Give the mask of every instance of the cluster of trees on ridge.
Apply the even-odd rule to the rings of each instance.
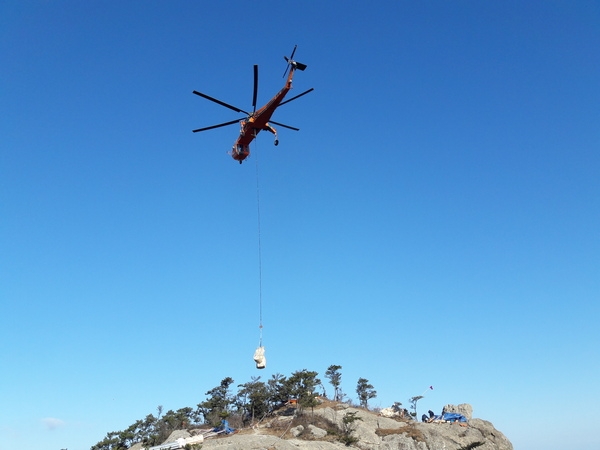
[[[148,414],[144,419],[140,419],[123,431],[109,432],[103,440],[92,446],[90,450],[125,450],[140,441],[145,448],[162,444],[174,430],[198,428],[204,426],[216,427],[220,425],[222,419],[227,418],[233,427],[244,427],[271,414],[292,399],[297,401],[297,415],[302,415],[305,408],[313,408],[319,404],[318,396],[328,398],[317,372],[303,369],[287,377],[277,373],[264,383],[259,377],[252,377],[251,381],[238,385],[238,391],[234,394],[230,389],[235,381],[229,377],[224,378],[219,385],[205,393],[207,398],[195,408],[185,407],[174,411],[170,410],[164,414],[162,406],[158,406],[156,418],[153,414]],[[331,365],[324,374],[334,390],[331,400],[351,403],[341,389],[341,365]],[[359,378],[356,388],[359,405],[368,410],[368,401],[378,394],[366,378]],[[415,411],[409,414],[416,418],[416,403],[422,396],[410,398]],[[398,408],[402,403],[396,402],[393,407]],[[316,392],[319,387],[323,393]]]

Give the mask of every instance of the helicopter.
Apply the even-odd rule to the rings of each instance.
[[[315,89],[311,88],[283,102],[285,95],[292,89],[292,80],[296,70],[304,71],[307,66],[293,59],[297,46],[295,46],[289,58],[284,56],[287,65],[283,75],[287,77],[284,87],[267,103],[257,110],[256,108],[258,85],[258,65],[254,65],[254,84],[252,105],[253,109],[251,113],[195,90],[192,93],[239,113],[245,113],[247,117],[198,129],[191,130],[195,133],[235,124],[239,122],[240,126],[240,132],[231,149],[230,155],[241,164],[250,154],[250,144],[259,133],[264,130],[271,132],[274,136],[274,146],[279,144],[277,130],[270,124],[273,124],[296,131],[300,129],[270,120],[273,113],[279,107],[303,96]]]

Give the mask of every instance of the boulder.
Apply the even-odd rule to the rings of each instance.
[[[472,415],[473,409],[470,404],[465,403],[463,404],[455,405],[449,404],[444,406],[442,413],[457,413],[462,415],[468,420],[472,420]]]
[[[313,425],[308,425],[308,429],[312,436],[313,436],[318,439],[321,439],[328,435],[327,431]]]
[[[292,436],[297,437],[304,431],[304,427],[301,425],[299,425],[290,429],[290,434],[291,432]]]
[[[405,414],[404,410],[397,409],[392,407],[388,407],[380,410],[379,413],[380,416],[390,418],[402,418],[407,417],[409,416]]]
[[[175,442],[180,438],[188,438],[192,435],[186,430],[174,430],[169,436],[162,444],[166,443]]]
[[[498,447],[494,443],[486,441],[477,429],[470,427],[462,428],[458,424],[442,423],[433,423],[429,424],[421,423],[414,423],[408,428],[405,433],[388,435],[383,437],[379,450],[394,450],[398,449],[409,450],[432,450],[436,449],[457,450],[468,448],[476,448],[479,450],[509,450],[508,448]]]

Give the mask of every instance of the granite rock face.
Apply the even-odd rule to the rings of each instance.
[[[472,406],[467,404],[445,406],[443,412],[454,412],[464,415],[468,420],[467,424],[443,422],[427,423],[384,417],[373,412],[339,403],[329,402],[328,406],[324,405],[307,414],[314,414],[341,428],[345,417],[350,413],[359,419],[352,422],[352,435],[356,440],[352,447],[366,450],[514,450],[510,441],[488,421],[472,417]],[[309,425],[305,428],[301,425],[290,427],[283,433],[274,433],[267,421],[260,426],[246,430],[240,430],[235,435],[206,439],[202,445],[202,450],[216,449],[239,450],[331,450],[349,448],[320,426]],[[185,432],[173,434],[169,439],[189,434]]]
[[[461,427],[456,423],[422,423],[414,424],[416,430],[420,431],[420,435],[415,432],[408,434],[395,434],[384,437],[381,444],[377,448],[383,450],[436,450],[440,449],[453,450],[471,449],[486,450],[514,450],[512,445],[505,436],[494,428],[491,423],[480,419],[472,419],[467,427]],[[365,449],[376,447],[361,447]]]

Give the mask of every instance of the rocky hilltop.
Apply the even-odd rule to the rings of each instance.
[[[458,412],[468,419],[466,423],[437,420],[428,423],[405,419],[399,416],[389,417],[364,409],[352,407],[346,404],[327,401],[312,410],[306,410],[299,416],[293,408],[282,409],[275,417],[264,420],[251,428],[238,430],[234,434],[217,436],[205,439],[201,446],[203,450],[216,449],[239,450],[331,450],[351,447],[367,450],[375,449],[380,450],[513,450],[513,446],[503,434],[488,421],[472,417],[472,407],[467,404],[445,406],[444,411]],[[200,430],[177,430],[164,443],[176,442],[178,438],[188,438],[198,433]],[[131,450],[141,450],[141,444],[135,444]]]

